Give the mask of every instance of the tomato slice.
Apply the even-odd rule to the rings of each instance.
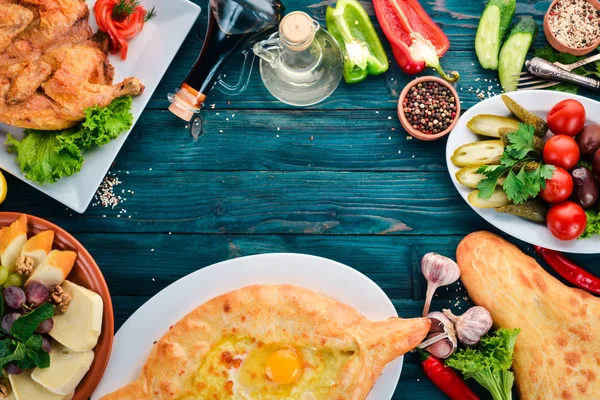
[[[117,21],[113,19],[113,11],[118,0],[97,0],[94,6],[94,12],[97,24],[100,30],[108,34],[110,42],[110,50],[114,53],[118,52],[123,60],[127,58],[128,46],[127,41],[136,36],[143,28],[147,12],[142,6],[136,7],[133,13],[129,15],[122,21]]]

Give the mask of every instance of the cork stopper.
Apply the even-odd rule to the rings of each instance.
[[[168,110],[185,121],[191,121],[193,115],[199,112],[203,101],[205,100],[206,96],[185,84],[183,84],[176,94],[170,94],[168,99],[172,102]]]
[[[289,49],[293,51],[302,51],[307,49],[311,45],[316,33],[320,27],[318,22],[312,19],[308,14],[299,11],[295,11],[284,17],[280,24],[279,31],[280,35]]]

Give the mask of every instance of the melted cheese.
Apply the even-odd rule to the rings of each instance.
[[[179,400],[189,400],[201,398],[228,398],[236,400],[256,399],[267,400],[325,400],[340,371],[352,356],[353,352],[344,352],[327,348],[316,348],[301,347],[295,349],[301,361],[302,372],[295,382],[287,384],[279,384],[270,380],[266,373],[267,361],[273,352],[291,347],[284,344],[265,344],[250,338],[227,337],[214,346],[207,354],[194,379],[190,384],[186,394]]]

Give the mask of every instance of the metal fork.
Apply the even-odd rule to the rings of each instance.
[[[540,79],[536,76],[527,72],[523,72],[512,76],[519,77],[518,82],[518,90],[528,90],[548,88],[559,84],[560,81]],[[570,64],[564,64],[557,62],[551,63],[566,72],[569,72],[584,65],[600,60],[600,53],[594,55]],[[554,77],[558,79],[558,76]],[[580,83],[579,81],[574,83]]]

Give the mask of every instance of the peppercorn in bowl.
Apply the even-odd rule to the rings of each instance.
[[[430,141],[438,139],[448,134],[456,124],[460,115],[460,103],[456,90],[447,82],[440,78],[429,76],[414,79],[407,85],[402,92],[399,99],[398,110],[399,119],[404,129],[412,136],[421,140]]]
[[[1,283],[0,309],[2,324],[0,343],[4,350],[14,356],[11,362],[2,364],[3,376],[0,380],[0,391],[10,393],[9,397],[18,400],[60,400],[64,399],[87,400],[96,387],[107,365],[111,350],[114,332],[113,310],[110,295],[102,273],[90,254],[75,238],[59,227],[43,219],[23,214],[2,212],[0,216],[0,279]],[[16,351],[23,346],[27,351]]]

